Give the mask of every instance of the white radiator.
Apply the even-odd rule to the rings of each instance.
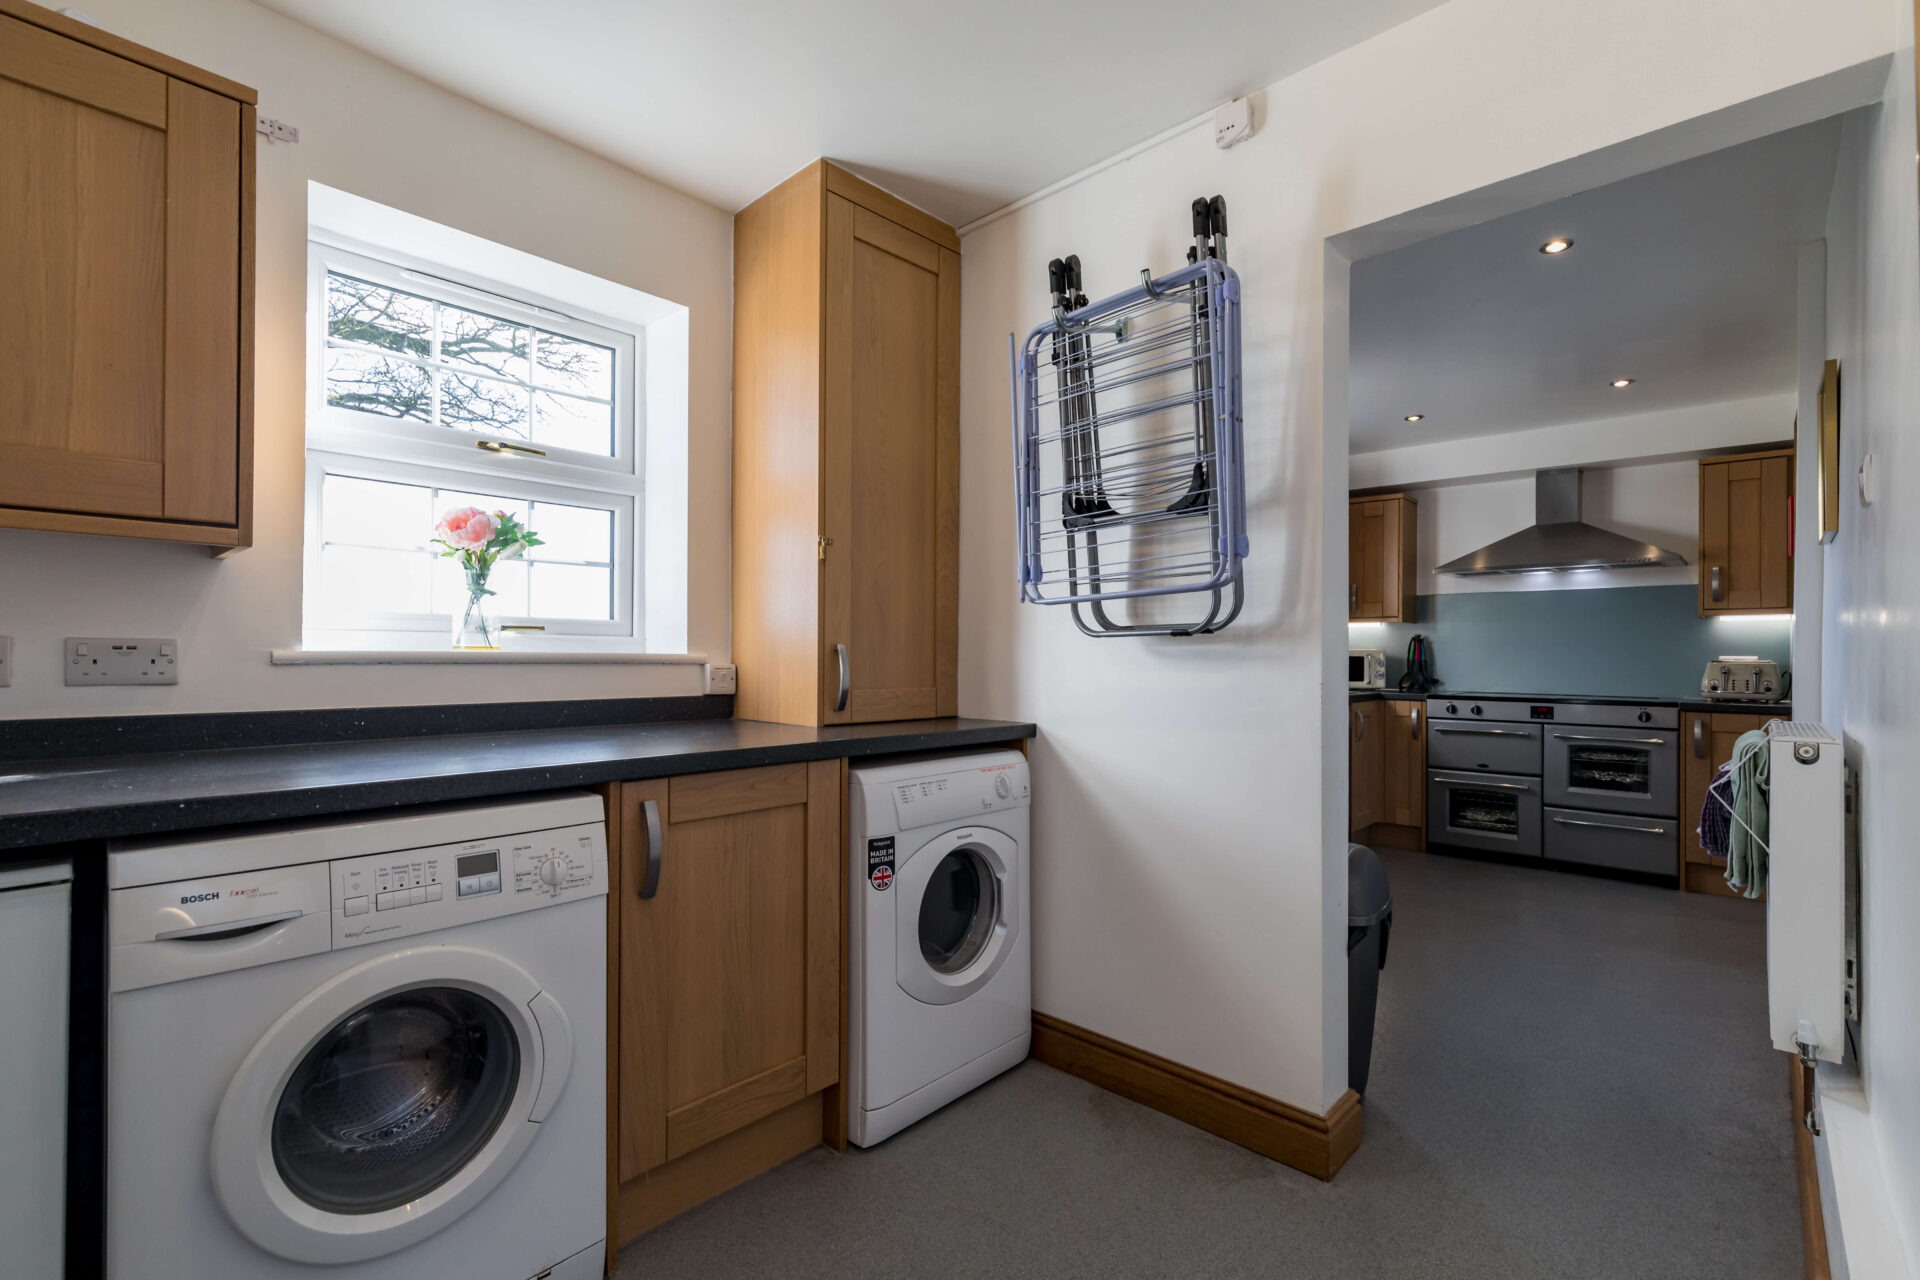
[[[1840,743],[1816,722],[1774,722],[1769,727],[1769,820],[1767,896],[1767,968],[1771,1040],[1775,1048],[1798,1054],[1809,1050],[1821,1060],[1838,1063],[1843,1057],[1849,986],[1853,979],[1849,940],[1845,832],[1844,768]]]

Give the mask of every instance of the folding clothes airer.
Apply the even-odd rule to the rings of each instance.
[[[1194,242],[1186,266],[1156,280],[1143,268],[1141,286],[1093,303],[1085,297],[1077,254],[1048,264],[1054,316],[1011,348],[1020,591],[1026,603],[1067,604],[1080,630],[1091,636],[1192,636],[1220,631],[1238,616],[1244,599],[1240,565],[1247,553],[1241,414],[1239,280],[1225,262],[1226,214],[1222,197],[1192,201]],[[1107,609],[1110,602],[1206,592],[1210,604],[1198,620],[1118,623]],[[1047,430],[1043,412],[1054,409],[1058,430]]]

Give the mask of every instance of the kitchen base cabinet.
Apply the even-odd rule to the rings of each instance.
[[[832,759],[619,784],[608,807],[619,867],[611,887],[610,1036],[610,1245],[627,1239],[821,1141],[826,1131],[823,1098],[841,1076],[843,762]]]
[[[1356,843],[1424,851],[1427,769],[1425,709],[1424,699],[1377,699],[1350,704],[1350,839]]]
[[[1699,820],[1711,780],[1720,767],[1731,760],[1735,745],[1742,733],[1762,728],[1775,714],[1684,712],[1681,719],[1682,795],[1680,822],[1681,864],[1680,890],[1687,892],[1717,893],[1723,896],[1740,896],[1725,883],[1726,859],[1711,857],[1698,843]]]
[[[1381,816],[1383,751],[1383,721],[1387,718],[1381,701],[1370,700],[1349,705],[1350,794],[1350,836],[1358,841]]]

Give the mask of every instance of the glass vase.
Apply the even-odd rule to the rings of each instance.
[[[463,608],[453,618],[452,647],[463,650],[496,650],[500,648],[501,628],[495,594],[487,587],[487,571],[470,569],[465,571],[466,592]]]

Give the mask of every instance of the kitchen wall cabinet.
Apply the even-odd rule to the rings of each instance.
[[[618,866],[610,888],[610,938],[615,940],[610,978],[609,1163],[610,1242],[621,1242],[821,1142],[828,1130],[824,1092],[840,1080],[844,761],[833,759],[620,784],[609,807]]]
[[[188,541],[228,551],[251,540],[252,285],[255,92],[22,0],[0,0],[0,280],[0,351],[7,353],[0,383],[0,526]]]
[[[1716,893],[1726,896],[1738,896],[1725,884],[1726,859],[1710,857],[1697,840],[1699,819],[1712,778],[1719,768],[1731,760],[1735,744],[1743,733],[1763,727],[1774,714],[1684,712],[1681,717],[1682,805],[1680,814],[1682,857],[1680,888],[1684,891]]]
[[[1425,704],[1423,699],[1372,699],[1350,704],[1350,837],[1354,842],[1415,849],[1425,848],[1426,741]]]
[[[1411,622],[1415,620],[1415,581],[1417,570],[1417,502],[1403,493],[1349,498],[1349,620]]]
[[[812,725],[954,715],[957,707],[959,240],[949,227],[822,160],[741,210],[735,220],[734,537],[733,613],[738,715],[746,718]]]
[[[1699,611],[1703,617],[1718,613],[1790,613],[1793,608],[1793,566],[1791,536],[1791,506],[1793,495],[1794,450],[1788,449],[1702,459],[1699,464]]]
[[[1350,764],[1350,834],[1363,835],[1376,821],[1382,821],[1384,724],[1391,718],[1382,701],[1368,700],[1349,704]]]

